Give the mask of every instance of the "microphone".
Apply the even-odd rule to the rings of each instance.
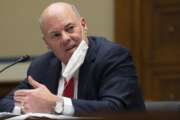
[[[1,73],[10,67],[18,63],[23,62],[24,62],[30,59],[30,56],[29,55],[25,55],[18,58],[18,59],[9,65],[8,65],[2,69],[0,70],[0,74]]]

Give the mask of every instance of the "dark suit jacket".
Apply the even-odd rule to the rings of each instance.
[[[80,69],[79,75],[78,94],[78,99],[72,99],[72,102],[75,109],[75,115],[79,115],[86,114],[102,112],[108,112],[131,111],[140,111],[144,110],[144,102],[138,87],[137,78],[134,65],[133,64],[132,59],[127,49],[123,48],[118,45],[108,41],[103,38],[97,37],[89,37],[89,48],[86,55],[85,60]],[[56,58],[52,52],[49,52],[39,57],[33,61],[28,70],[27,74],[32,76],[34,79],[47,86],[52,93],[57,94],[58,82],[60,76],[61,70],[61,62]],[[0,101],[0,111],[12,111],[14,104],[13,97],[12,99],[13,92],[9,95]],[[32,87],[26,82],[26,80],[22,82],[16,89],[28,89]]]

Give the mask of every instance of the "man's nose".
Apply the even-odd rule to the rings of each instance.
[[[62,39],[64,44],[66,44],[70,41],[70,37],[68,33],[64,32],[62,32]]]

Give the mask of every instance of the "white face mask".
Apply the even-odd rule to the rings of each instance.
[[[85,40],[84,41],[83,39],[77,48],[72,55],[68,62],[62,75],[65,79],[66,77],[66,80],[69,80],[80,66],[83,64],[88,48],[88,46]],[[84,38],[83,36],[82,38]]]

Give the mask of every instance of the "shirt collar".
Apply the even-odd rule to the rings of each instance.
[[[65,65],[62,61],[61,64],[62,68],[61,72],[61,76],[62,75],[64,71],[66,66]]]

